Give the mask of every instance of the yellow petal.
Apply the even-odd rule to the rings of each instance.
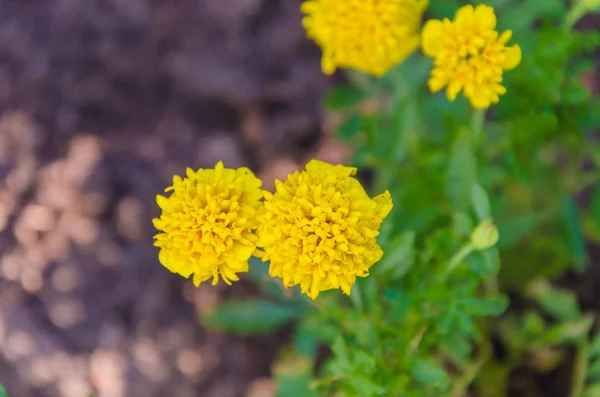
[[[475,8],[475,12],[473,16],[474,20],[478,22],[480,25],[486,29],[493,30],[496,28],[497,19],[493,8],[484,4],[480,4]]]
[[[443,32],[444,28],[442,21],[438,20],[428,20],[425,24],[422,30],[422,46],[423,52],[427,55],[432,57],[436,55],[442,43]]]
[[[165,197],[161,195],[157,195],[156,198],[156,199],[158,206],[164,211],[171,207],[170,206],[168,198]]]
[[[506,48],[505,55],[505,59],[502,64],[502,68],[506,70],[511,70],[515,68],[520,62],[522,57],[521,49],[518,45],[514,45]]]

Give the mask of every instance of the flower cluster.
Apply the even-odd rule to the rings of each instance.
[[[308,0],[303,3],[301,8],[305,16],[303,22],[308,34],[322,49],[322,68],[324,73],[331,74],[339,67],[355,69],[376,76],[382,76],[393,66],[399,63],[419,47],[419,29],[423,12],[427,5],[427,0]]]
[[[521,61],[521,51],[518,45],[507,47],[506,44],[512,36],[510,29],[500,34],[496,31],[496,18],[493,8],[485,5],[466,5],[458,10],[453,21],[447,20],[430,20],[425,24],[422,34],[422,47],[425,54],[434,58],[434,68],[428,83],[431,91],[436,92],[446,87],[447,96],[452,102],[462,90],[474,108],[484,109],[499,101],[499,97],[507,91],[502,84],[504,71],[514,69]]]
[[[261,182],[247,168],[225,169],[220,161],[214,169],[187,170],[187,178],[174,176],[173,185],[165,190],[173,193],[168,197],[157,195],[157,201],[162,211],[160,218],[154,219],[154,225],[160,232],[155,237],[155,245],[160,248],[159,260],[168,269],[187,278],[192,275],[196,286],[212,277],[214,286],[221,276],[227,284],[239,279],[236,273],[248,271],[248,259],[254,254],[270,262],[270,275],[282,278],[285,286],[300,285],[303,292],[314,299],[322,291],[338,287],[348,295],[357,277],[367,276],[369,268],[382,257],[382,251],[375,240],[380,225],[393,206],[389,192],[371,199],[354,176],[356,169],[314,160],[307,165],[305,170],[291,174],[286,182],[276,181],[276,190],[273,194],[260,190]]]

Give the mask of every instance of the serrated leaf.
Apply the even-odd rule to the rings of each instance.
[[[433,361],[418,359],[413,362],[412,369],[412,373],[415,378],[424,385],[444,391],[448,389],[450,384],[450,380],[445,370],[439,365]]]
[[[415,252],[414,248],[415,240],[415,231],[409,231],[394,238],[391,242],[386,245],[382,259],[376,264],[373,270],[378,274],[387,276],[386,277],[391,281],[397,280],[401,278],[411,269],[415,262]]]
[[[221,305],[213,312],[202,317],[202,323],[208,327],[240,335],[264,334],[275,330],[296,318],[300,314],[298,309],[290,306],[259,299],[249,299],[241,301],[228,302]]]
[[[365,98],[365,94],[356,87],[348,85],[336,85],[325,94],[324,105],[327,110],[342,110],[352,105],[356,104]]]
[[[486,191],[481,185],[476,183],[472,185],[471,194],[471,202],[473,203],[473,207],[477,215],[479,220],[482,221],[489,219],[491,216],[490,201]]]

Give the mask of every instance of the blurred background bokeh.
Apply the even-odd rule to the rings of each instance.
[[[150,220],[159,213],[154,199],[184,167],[212,167],[220,159],[229,167],[249,166],[267,181],[286,175],[312,156],[340,163],[347,153],[329,136],[319,114],[321,96],[329,81],[321,74],[318,48],[304,37],[298,0],[1,0],[0,9],[0,380],[15,397],[51,396],[82,397],[89,395],[116,397],[152,396],[205,397],[268,396],[272,387],[267,378],[272,357],[285,336],[285,330],[274,337],[234,338],[207,330],[198,323],[197,314],[209,311],[215,304],[234,295],[256,294],[250,284],[198,288],[160,266],[152,240],[155,231]]]

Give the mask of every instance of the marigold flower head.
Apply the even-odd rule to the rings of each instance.
[[[456,12],[454,20],[429,20],[425,25],[422,32],[422,46],[425,54],[434,58],[434,66],[428,84],[431,91],[436,92],[446,87],[447,96],[452,102],[462,90],[474,108],[484,109],[499,101],[499,97],[507,91],[502,84],[504,71],[514,69],[521,62],[521,49],[517,44],[507,48],[506,44],[512,36],[512,31],[508,30],[500,34],[496,30],[496,16],[492,7],[484,5],[465,5]]]
[[[382,76],[393,66],[400,63],[419,46],[419,29],[423,13],[429,0],[306,0],[300,8],[306,16],[303,20],[309,38],[313,39],[322,49],[322,69],[325,74],[332,74],[338,67],[355,69],[376,76]]]
[[[236,273],[248,271],[248,260],[255,250],[257,237],[253,232],[258,226],[257,214],[262,210],[263,191],[259,188],[262,183],[248,168],[226,169],[221,161],[212,169],[186,170],[186,177],[173,176],[173,185],[164,190],[172,194],[168,197],[157,195],[157,202],[162,211],[160,218],[153,219],[154,226],[160,231],[155,237],[155,246],[159,247],[159,261],[169,270],[187,278],[193,274],[193,281],[196,286],[212,277],[214,286],[218,281],[220,275],[227,284],[239,279]]]
[[[306,166],[305,170],[290,175],[285,183],[277,181],[275,194],[266,193],[265,212],[259,216],[261,222],[257,233],[259,237],[258,246],[263,249],[262,258],[270,260],[270,275],[282,278],[285,287],[300,285],[302,292],[314,299],[321,291],[338,288],[348,295],[357,277],[366,277],[370,267],[381,258],[383,253],[375,238],[381,223],[393,206],[389,191],[370,199],[358,180],[352,177],[357,169],[339,165],[333,165],[313,159]]]

